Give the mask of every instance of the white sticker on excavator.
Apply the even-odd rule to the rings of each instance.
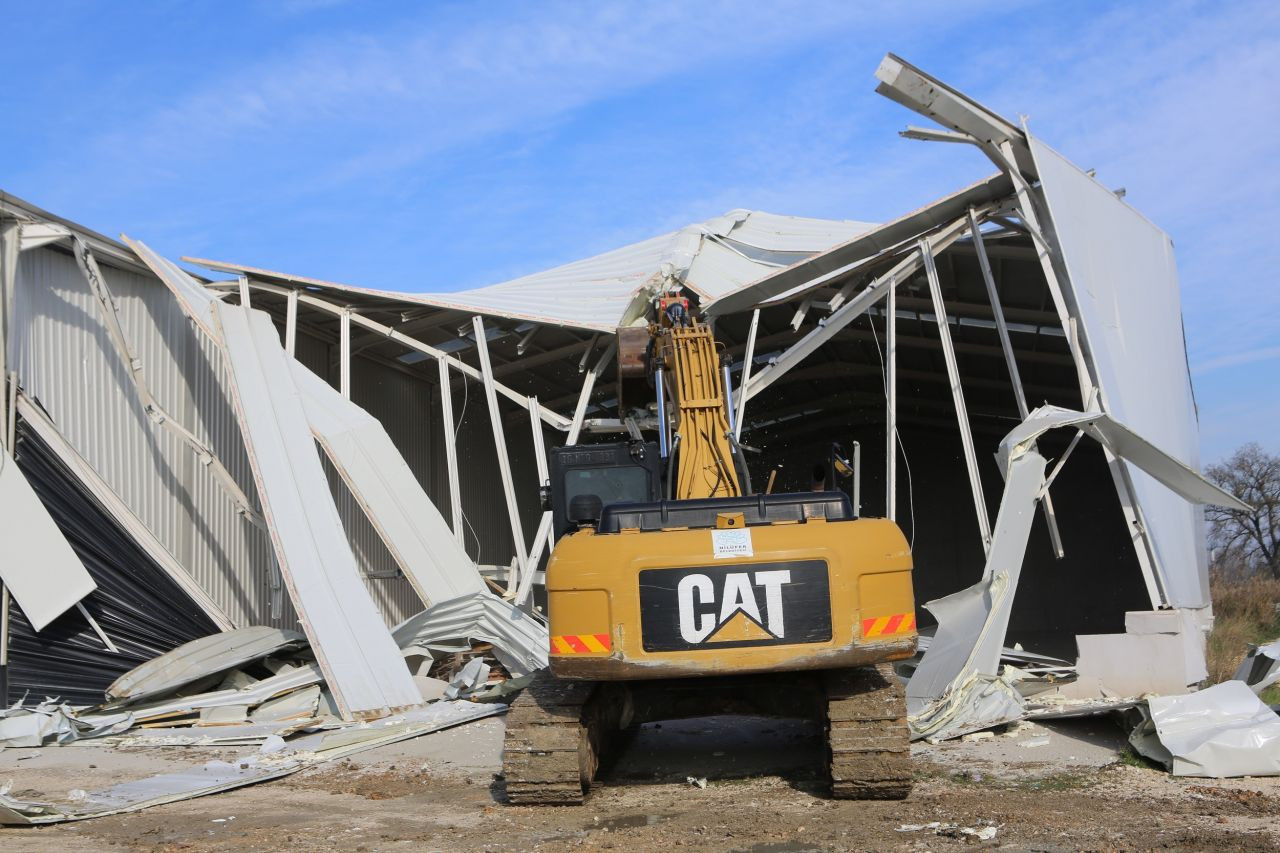
[[[751,531],[747,529],[719,529],[711,531],[713,552],[714,558],[750,557],[754,556],[752,544]]]

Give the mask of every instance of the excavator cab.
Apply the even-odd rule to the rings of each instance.
[[[632,441],[570,446],[553,451],[548,496],[556,539],[546,570],[551,663],[512,705],[503,762],[509,801],[523,803],[580,802],[616,733],[641,722],[722,714],[818,718],[827,732],[832,794],[848,798],[902,798],[911,790],[904,690],[887,662],[911,657],[916,647],[910,547],[896,524],[886,519],[860,518],[848,494],[831,488],[854,468],[838,444],[829,445],[827,491],[769,494],[753,492],[744,455],[733,428],[727,379],[711,329],[693,315],[684,297],[656,299],[648,329],[619,330],[619,385],[623,399],[648,385],[656,398],[657,443],[636,439],[638,407],[631,410]]]
[[[614,504],[653,501],[662,498],[662,471],[658,445],[652,442],[629,441],[563,447],[552,449],[549,461],[549,480],[543,498],[544,509],[551,510],[553,536],[556,541],[585,523],[599,521],[603,507]]]

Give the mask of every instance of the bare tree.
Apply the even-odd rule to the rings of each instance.
[[[1227,461],[1207,467],[1206,474],[1211,480],[1252,507],[1249,511],[1208,506],[1206,514],[1211,526],[1212,545],[1254,570],[1265,570],[1273,577],[1280,579],[1280,457],[1266,452],[1255,442],[1240,447]]]

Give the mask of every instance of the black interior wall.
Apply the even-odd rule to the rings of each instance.
[[[6,705],[26,695],[30,703],[52,696],[73,704],[95,704],[104,700],[103,692],[117,677],[141,663],[193,639],[215,633],[220,630],[188,596],[142,551],[23,421],[19,419],[15,452],[17,464],[98,587],[81,602],[120,651],[109,652],[77,607],[71,608],[37,634],[16,604],[12,604],[7,696],[0,697]]]
[[[1046,522],[1038,512],[1033,525],[1006,640],[1032,650],[1075,658],[1075,634],[1124,632],[1124,611],[1151,607],[1102,449],[1085,438],[1073,453],[1051,489],[1065,554],[1060,561],[1052,553]],[[965,588],[980,580],[985,562],[958,432],[906,424],[899,429],[906,459],[898,461],[898,522],[912,543],[915,566],[914,582],[919,620],[926,626],[935,621],[920,605]],[[865,422],[805,433],[790,441],[784,424],[757,439],[763,453],[751,457],[753,478],[762,485],[771,466],[781,466],[775,491],[807,489],[814,463],[824,457],[833,441],[861,443],[863,468],[861,487],[863,515],[885,516],[884,423]],[[1004,483],[992,455],[1003,433],[988,430],[974,436],[991,526],[996,523]],[[1043,439],[1040,451],[1052,461],[1060,456],[1071,433]]]

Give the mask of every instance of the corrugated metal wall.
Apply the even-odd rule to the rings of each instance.
[[[39,400],[74,447],[90,462],[236,624],[294,625],[297,617],[282,586],[267,535],[237,514],[233,504],[188,448],[144,416],[124,367],[111,346],[93,298],[71,254],[54,246],[21,253],[11,356],[27,393]],[[110,266],[102,257],[99,261],[117,302],[123,326],[154,395],[173,417],[213,447],[248,495],[256,494],[235,415],[222,389],[220,360],[216,348],[196,332],[167,289],[152,276]],[[378,417],[426,490],[448,518],[448,486],[437,388],[433,382],[357,356],[352,367],[353,400]],[[484,397],[478,382],[470,382],[465,392],[455,394],[454,409],[463,420],[458,439],[464,511],[469,525],[468,552],[487,563],[507,563],[513,552]],[[327,468],[341,517],[373,598],[390,625],[421,609],[420,601],[335,471]],[[532,537],[539,516],[528,423],[517,421],[507,426],[513,467],[527,538]],[[336,377],[336,352],[331,344],[308,334],[298,334],[297,358],[331,383]]]
[[[11,356],[23,388],[43,405],[64,435],[237,624],[288,624],[295,621],[291,609],[273,620],[266,592],[277,570],[264,532],[237,514],[233,504],[187,447],[162,428],[151,423],[138,402],[124,365],[110,344],[96,304],[73,258],[64,250],[49,246],[21,253],[19,261]],[[170,293],[156,279],[103,264],[103,272],[117,304],[123,326],[154,395],[176,420],[210,443],[248,495],[255,493],[238,427],[219,380],[220,362],[212,346],[198,338]]]

